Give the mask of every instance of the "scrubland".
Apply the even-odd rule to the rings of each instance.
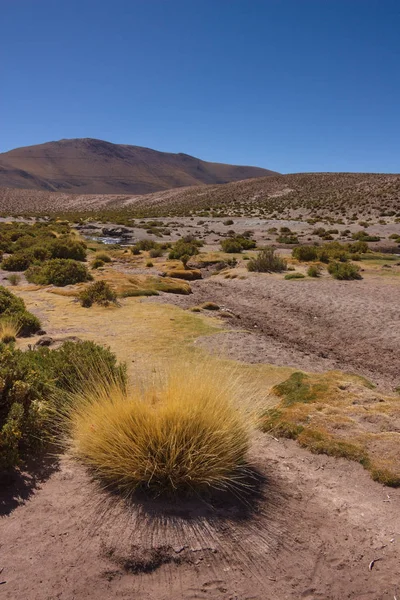
[[[222,186],[190,208],[193,214],[142,218],[126,211],[38,218],[5,219],[0,225],[1,272],[0,303],[0,449],[1,487],[0,588],[5,598],[141,598],[145,599],[344,598],[395,598],[399,579],[400,387],[400,237],[399,208],[394,199],[398,176],[320,176],[293,176],[270,177],[268,206],[247,197],[259,180],[230,184],[242,200],[230,208],[229,186]],[[197,188],[179,191],[179,199],[195,197]],[[116,243],[102,243],[111,227]],[[334,197],[339,198],[327,215],[324,210]],[[359,205],[356,188],[366,201]]]

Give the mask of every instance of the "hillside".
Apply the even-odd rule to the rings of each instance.
[[[350,216],[355,213],[359,215],[377,215],[393,212],[400,217],[400,175],[345,173],[313,173],[309,174],[279,175],[242,181],[221,185],[206,185],[166,190],[144,195],[120,194],[107,195],[95,194],[71,194],[7,188],[0,188],[0,209],[3,213],[30,212],[63,212],[67,211],[124,210],[145,216],[172,215],[184,215],[193,212],[199,214],[210,210],[232,215],[251,215],[265,217],[275,214],[291,216],[317,214],[325,215]]]
[[[114,144],[96,139],[69,139],[16,149],[0,154],[0,186],[9,187],[75,193],[97,193],[101,194],[116,193],[127,193],[142,194],[184,186],[192,186],[202,184],[219,184],[251,178],[264,176],[276,173],[257,167],[238,166],[207,162],[185,154],[175,154],[157,151],[137,146]]]

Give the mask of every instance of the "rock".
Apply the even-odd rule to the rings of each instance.
[[[49,346],[54,343],[54,339],[49,336],[45,336],[36,342],[35,346]]]
[[[128,235],[129,236],[131,232],[130,231],[130,230],[124,227],[103,227],[102,230],[103,235],[111,237],[123,237]]]
[[[37,335],[41,336],[46,335],[46,331],[42,329],[41,328],[38,332],[37,330]]]

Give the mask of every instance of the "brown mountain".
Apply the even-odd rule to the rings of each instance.
[[[63,140],[15,149],[5,153],[0,153],[0,186],[84,194],[116,194],[124,193],[143,194],[185,186],[192,186],[202,184],[219,184],[276,174],[272,171],[256,167],[240,166],[206,162],[186,154],[172,154],[137,146],[115,144],[95,139],[85,138]]]

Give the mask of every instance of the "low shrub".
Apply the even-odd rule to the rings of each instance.
[[[66,238],[68,239],[57,239],[49,243],[49,247],[51,258],[70,259],[78,261],[85,261],[86,257],[86,245],[84,242],[76,241]]]
[[[318,265],[312,265],[308,268],[307,273],[307,275],[310,277],[315,278],[320,277],[321,273],[321,267]]]
[[[95,270],[104,266],[105,264],[106,263],[102,260],[98,258],[95,258],[91,265],[91,268]]]
[[[235,238],[228,238],[221,241],[221,247],[224,252],[229,253],[241,253],[242,251],[242,246],[240,242],[240,241]]]
[[[332,276],[334,278],[340,280],[358,280],[362,279],[360,272],[360,268],[356,265],[349,263],[331,262],[328,267],[328,271]]]
[[[314,246],[308,246],[302,245],[304,246],[299,246],[293,249],[292,254],[293,257],[302,262],[307,262],[311,261],[318,260],[318,247]]]
[[[149,252],[149,254],[150,258],[154,258],[161,257],[163,254],[163,249],[160,247],[155,247],[157,248],[152,248]]]
[[[221,247],[224,252],[231,253],[239,253],[244,250],[248,250],[252,249],[256,247],[256,243],[253,239],[249,239],[248,237],[238,235],[236,236],[227,238],[221,241]]]
[[[7,318],[11,318],[16,321],[18,328],[19,335],[24,336],[28,336],[35,333],[40,330],[41,326],[39,319],[34,315],[26,310],[25,304],[23,300],[12,293],[4,287],[0,286],[0,316],[2,319]]]
[[[172,248],[169,253],[169,259],[180,259],[184,256],[193,256],[199,254],[199,247],[204,244],[200,241],[194,238],[188,237],[177,241]]]
[[[78,297],[80,302],[83,307],[91,307],[94,303],[98,304],[102,306],[107,306],[114,302],[114,305],[117,301],[117,297],[115,293],[106,281],[101,280],[93,283],[80,292]]]
[[[95,255],[95,260],[100,260],[104,263],[108,263],[112,262],[112,258],[107,254],[103,252],[100,252]]]
[[[126,380],[126,369],[124,365],[118,365],[115,356],[107,349],[90,342],[67,342],[58,349],[40,348],[23,352],[10,345],[0,344],[0,379],[2,383],[0,410],[0,471],[17,466],[27,457],[49,440],[51,430],[59,420],[54,413],[62,411],[66,401],[66,394],[81,389],[90,374],[104,373],[107,378],[118,381],[122,389]]]
[[[3,260],[1,267],[3,270],[10,271],[26,271],[29,267],[33,261],[33,257],[29,254],[25,252],[19,252],[21,253],[16,253]]]
[[[7,279],[12,286],[16,286],[19,284],[21,280],[21,276],[16,273],[11,273],[7,278]]]
[[[93,278],[89,273],[87,267],[80,262],[70,259],[52,259],[40,265],[32,265],[26,272],[26,277],[29,282],[41,285],[48,285],[52,284],[59,287],[82,282],[89,281]]]
[[[250,259],[247,264],[247,269],[252,272],[264,272],[268,273],[273,272],[281,272],[287,270],[287,264],[285,260],[281,258],[275,253],[275,249],[271,247],[266,247],[259,251],[258,255],[254,258]]]
[[[284,279],[287,280],[300,279],[305,278],[305,275],[301,273],[297,272],[293,272],[295,273],[290,273],[285,275]]]
[[[360,231],[352,234],[352,239],[367,242],[373,242],[380,241],[380,237],[379,236],[369,235],[368,232],[364,231]]]

